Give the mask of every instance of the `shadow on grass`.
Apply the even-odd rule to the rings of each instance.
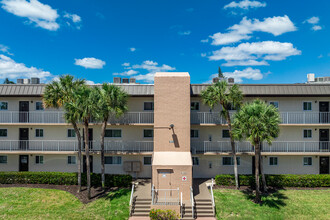
[[[276,189],[269,189],[269,191],[268,193],[264,193],[261,195],[261,199],[262,201],[260,205],[261,206],[267,206],[273,208],[279,209],[282,207],[286,206],[286,204],[285,200],[286,200],[289,198],[286,196],[280,191]],[[245,198],[249,200],[254,201],[255,197],[255,192],[250,188],[243,191]]]
[[[106,200],[111,200],[115,199],[128,195],[130,191],[130,189],[126,188],[122,188],[124,189],[120,189],[113,191],[110,192],[104,196]]]

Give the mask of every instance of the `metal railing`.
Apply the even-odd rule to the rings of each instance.
[[[190,196],[192,211],[192,218],[196,217],[194,215],[194,200],[193,189],[190,185]]]
[[[179,188],[175,189],[155,189],[153,186],[152,191],[152,204],[155,205],[180,205],[180,193]]]
[[[262,143],[261,152],[304,152],[308,153],[309,152],[330,152],[330,142],[328,141],[273,141],[272,145],[268,145],[266,142]],[[199,142],[191,141],[191,150],[192,154],[211,153],[231,153],[232,151],[231,145],[230,141],[217,141],[211,142],[209,141]],[[254,152],[254,148],[250,142],[245,141],[243,142],[235,142],[235,148],[237,153],[250,153]]]
[[[31,111],[27,112],[17,111],[0,111],[0,123],[39,123],[43,124],[62,123],[66,123],[65,120],[63,111],[49,111],[45,110],[43,111]],[[154,112],[128,112],[118,118],[114,116],[111,116],[108,121],[111,124],[150,124],[154,123]],[[99,122],[91,119],[90,123],[97,123]]]
[[[183,218],[183,205],[182,192],[181,192],[180,196],[181,194],[180,199],[180,217]]]
[[[0,140],[0,151],[78,151],[78,141],[60,140]],[[117,153],[124,152],[132,152],[136,153],[147,152],[153,152],[153,141],[105,141],[105,152],[113,152]],[[101,151],[100,141],[90,141],[89,144],[90,151]],[[84,144],[83,142],[81,146],[83,151],[85,150]]]
[[[213,212],[213,216],[215,216],[215,204],[213,190],[214,183],[214,179],[212,177],[212,181],[210,187],[211,194],[212,204]]]
[[[132,214],[132,211],[133,197],[135,184],[133,183],[132,185],[130,198],[129,205],[129,216],[133,215]]]
[[[329,124],[330,122],[330,112],[280,112],[281,122],[281,124]],[[225,119],[221,114],[220,112],[191,112],[191,124],[227,124],[226,120]],[[234,112],[230,112],[231,116],[233,116],[235,112],[233,111]]]

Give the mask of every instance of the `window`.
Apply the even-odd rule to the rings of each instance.
[[[0,110],[8,110],[8,102],[0,102]]]
[[[146,138],[152,138],[153,136],[153,130],[151,129],[144,129],[143,133],[143,137]]]
[[[76,164],[76,157],[74,156],[68,156],[68,164]]]
[[[277,101],[270,101],[269,104],[275,106],[273,107],[279,108],[279,102]]]
[[[43,129],[35,129],[35,136],[38,137],[43,137],[44,135]]]
[[[234,163],[233,157],[223,157],[222,160],[222,165],[226,166],[230,166],[235,164]],[[237,161],[237,165],[240,165],[240,157],[236,157]]]
[[[149,157],[144,157],[144,165],[151,165],[152,163],[152,157],[147,156]]]
[[[76,134],[74,129],[68,129],[67,132],[67,136],[70,138],[76,137]]]
[[[43,103],[41,102],[36,102],[36,110],[44,110]]]
[[[209,169],[212,169],[212,162],[209,162],[208,165]]]
[[[310,129],[304,129],[303,132],[303,138],[312,138],[312,130]]]
[[[312,102],[303,102],[303,110],[306,111],[311,111],[312,109]]]
[[[312,157],[304,157],[303,160],[303,164],[306,166],[311,166],[312,164]]]
[[[278,165],[278,158],[276,157],[269,157],[269,164],[270,166],[274,166]]]
[[[191,138],[198,138],[199,136],[199,130],[191,129]]]
[[[211,142],[212,142],[212,135],[209,135],[208,137],[208,141]]]
[[[7,137],[7,129],[0,129],[0,137]]]
[[[191,110],[194,111],[199,111],[199,102],[191,102]]]
[[[154,103],[152,102],[144,102],[144,110],[146,110],[150,111],[154,110]]]
[[[222,138],[230,138],[229,131],[228,129],[223,129],[222,132]]]
[[[0,164],[7,164],[7,156],[0,156]]]
[[[122,131],[119,129],[106,129],[105,133],[105,137],[114,138],[121,138],[122,136]]]
[[[43,164],[44,158],[43,156],[35,156],[35,163],[38,164]]]
[[[194,165],[198,166],[199,164],[199,158],[197,157],[192,157],[192,159],[193,165]]]
[[[118,165],[120,165],[122,161],[122,157],[120,156],[106,156],[105,159],[105,164]]]

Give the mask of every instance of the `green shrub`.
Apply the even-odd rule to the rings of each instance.
[[[52,172],[0,172],[0,184],[41,184],[64,185],[78,185],[77,178],[77,173]],[[105,174],[105,186],[110,187],[117,186],[126,187],[130,186],[132,179],[131,175],[115,175]],[[92,186],[101,186],[101,174],[97,174],[91,173],[91,182]],[[82,174],[82,185],[86,185],[87,179],[86,174]]]
[[[279,175],[265,175],[266,181],[268,186],[277,187],[330,187],[330,174],[324,174],[316,175],[314,174],[302,175],[284,174]],[[221,185],[230,186],[235,185],[235,180],[234,175],[218,175],[214,178],[217,185]],[[253,187],[255,184],[255,177],[251,175],[239,175],[239,182],[241,186],[249,186]]]
[[[151,220],[175,220],[179,218],[179,216],[175,211],[171,210],[152,209],[150,212],[149,216]]]

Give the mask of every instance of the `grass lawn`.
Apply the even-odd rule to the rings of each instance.
[[[218,189],[214,191],[217,214],[217,219],[300,219],[330,219],[330,190],[280,190],[270,196],[262,198],[263,204],[259,206],[251,201],[252,196],[241,191],[226,189]]]
[[[129,214],[129,205],[130,189],[121,189],[115,192],[111,192],[105,197],[94,201],[86,205],[81,203],[76,197],[69,193],[61,190],[26,188],[0,188],[0,219],[117,219],[115,220],[127,219]]]

